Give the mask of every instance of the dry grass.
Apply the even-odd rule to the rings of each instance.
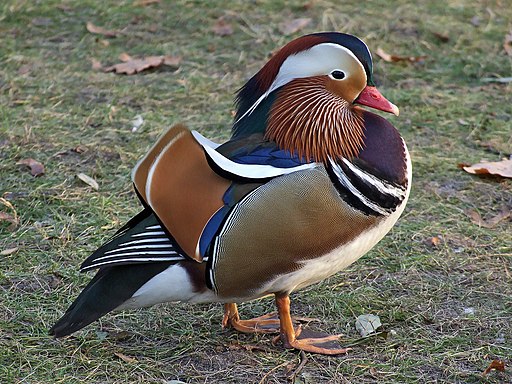
[[[511,29],[512,10],[506,1],[431,1],[419,6],[405,1],[319,1],[267,2],[165,2],[139,8],[134,1],[104,2],[17,1],[0,4],[0,194],[12,204],[21,222],[13,231],[0,221],[0,251],[17,246],[18,252],[0,256],[0,383],[138,382],[159,384],[176,378],[191,383],[278,383],[290,381],[297,383],[502,383],[512,381],[512,230],[506,220],[490,230],[473,224],[465,212],[475,209],[487,218],[512,205],[511,181],[473,177],[456,168],[457,163],[496,160],[511,153],[512,85],[481,82],[481,77],[511,76],[512,63],[501,48],[505,34]],[[310,326],[347,334],[347,344],[358,338],[353,319],[363,313],[379,314],[385,329],[397,333],[389,339],[371,339],[356,345],[350,355],[335,358],[310,355],[302,371],[292,380],[286,370],[298,367],[300,354],[271,345],[270,337],[241,335],[220,331],[221,306],[170,305],[112,315],[65,340],[52,340],[46,332],[89,278],[75,271],[81,260],[140,208],[130,189],[129,170],[165,127],[180,121],[216,140],[229,137],[233,92],[266,61],[270,52],[293,37],[280,34],[278,24],[296,17],[311,17],[312,23],[298,34],[322,30],[336,30],[355,34],[365,39],[374,52],[378,46],[393,54],[428,56],[423,64],[391,64],[375,58],[376,75],[381,91],[401,108],[401,117],[392,119],[409,144],[414,166],[414,184],[409,206],[399,224],[381,244],[352,267],[329,280],[293,295],[293,311],[323,320]],[[156,70],[130,77],[92,71],[90,57],[111,64],[125,51],[133,55],[171,54],[184,56],[180,71]],[[106,43],[85,31],[87,20],[110,29],[122,30],[122,34]],[[46,165],[46,175],[35,179],[15,162],[32,156]],[[250,317],[273,309],[271,299],[243,304],[241,312]],[[234,34],[222,37],[210,31],[220,15],[234,26]],[[96,179],[101,186],[97,193],[74,177],[81,171]],[[480,374],[494,358],[506,361],[506,371]],[[140,113],[145,123],[137,133],[131,133],[131,120]],[[427,244],[434,235],[442,239],[437,247]],[[442,42],[434,33],[446,35],[450,41]],[[265,350],[246,350],[256,343]],[[0,206],[1,211],[12,213],[8,207]]]

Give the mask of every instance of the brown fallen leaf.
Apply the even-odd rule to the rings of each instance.
[[[492,370],[497,370],[503,372],[505,371],[505,365],[504,361],[500,360],[493,360],[490,364],[484,371],[482,374],[485,375],[489,374]]]
[[[483,78],[479,79],[483,82],[490,83],[508,83],[512,82],[512,77],[485,77],[487,78]]]
[[[160,3],[161,0],[139,0],[134,3],[135,6],[147,6],[153,4]]]
[[[13,230],[16,228],[19,222],[18,218],[6,212],[0,212],[0,222],[4,221],[10,223],[11,223],[8,228],[8,230],[12,231]]]
[[[25,165],[29,167],[30,168],[30,172],[32,176],[37,177],[43,175],[45,172],[43,164],[31,158],[26,158],[28,159],[23,159],[17,162],[18,165]]]
[[[449,41],[450,40],[449,36],[446,35],[438,32],[432,32],[432,33],[437,39],[443,43],[445,43]]]
[[[497,175],[506,178],[512,178],[512,160],[504,158],[501,161],[493,162],[482,161],[481,163],[474,164],[470,166],[462,166],[462,169],[467,172],[473,174],[482,175],[486,175],[490,174],[493,175]]]
[[[93,188],[93,189],[98,190],[99,188],[99,186],[97,182],[91,177],[83,173],[76,174],[78,175],[76,176],[82,181]]]
[[[127,62],[133,60],[133,59],[128,53],[124,52],[117,57],[123,62]]]
[[[266,352],[270,352],[270,349],[264,346],[262,346],[254,344],[247,344],[233,343],[227,346],[231,350],[245,350],[249,352],[259,351]]]
[[[123,74],[132,75],[143,71],[148,69],[153,68],[159,67],[163,65],[166,65],[174,67],[178,67],[181,61],[181,57],[169,56],[150,56],[141,59],[133,58],[129,55],[125,54],[122,59],[122,63],[117,64],[104,68],[104,72],[114,72],[119,74]]]
[[[128,363],[132,363],[137,362],[137,359],[133,357],[128,356],[119,352],[114,352],[114,355],[118,357],[122,360]]]
[[[402,56],[392,55],[385,52],[382,48],[378,47],[376,51],[376,54],[385,61],[388,62],[399,62],[404,61],[414,63],[418,63],[422,62],[428,57],[424,55],[420,56]]]
[[[94,58],[91,58],[91,66],[93,70],[101,70],[103,69],[102,65],[100,61]]]
[[[86,23],[86,28],[90,33],[95,34],[101,35],[105,37],[112,37],[110,38],[116,37],[119,35],[119,31],[109,30],[105,29],[105,28],[94,25],[91,21]]]
[[[17,73],[20,75],[24,75],[29,73],[32,69],[32,66],[28,64],[24,64],[26,65],[21,65],[18,69]]]
[[[110,42],[108,40],[102,39],[96,39],[96,41],[100,44],[105,47],[109,47],[110,46]]]
[[[225,21],[224,17],[219,17],[216,21],[212,28],[213,32],[217,35],[221,36],[225,36],[233,34],[233,28],[231,24]]]
[[[507,55],[512,57],[512,31],[511,29],[510,33],[506,34],[504,40],[503,46],[505,51]]]
[[[182,57],[180,56],[174,56],[166,55],[165,57],[164,55],[164,60],[163,64],[169,66],[178,68],[180,66],[182,59]]]
[[[18,247],[14,247],[12,248],[5,249],[1,251],[0,250],[0,255],[3,256],[7,256],[13,254],[19,250],[19,248]]]
[[[299,18],[290,20],[284,22],[279,25],[279,31],[285,35],[291,35],[301,30],[311,23],[311,18]]]
[[[482,227],[491,229],[497,226],[500,222],[505,220],[511,217],[512,213],[509,209],[505,208],[496,215],[488,220],[484,220],[481,216],[479,212],[475,210],[471,210],[467,211],[467,215],[468,215],[472,223]]]
[[[442,241],[442,237],[440,236],[433,236],[427,240],[427,244],[431,246],[436,247],[440,245]]]

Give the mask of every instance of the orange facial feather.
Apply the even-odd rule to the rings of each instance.
[[[311,77],[293,80],[280,91],[270,112],[266,135],[267,139],[275,141],[279,147],[296,154],[309,160],[324,162],[329,159],[351,158],[357,155],[364,146],[363,118],[360,110],[352,107],[351,103],[327,90],[325,85],[328,78],[324,76]]]

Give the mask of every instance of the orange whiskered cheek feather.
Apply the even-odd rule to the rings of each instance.
[[[358,97],[360,92],[365,86],[364,82],[362,83],[358,79],[354,78],[348,79],[344,81],[339,81],[331,79],[327,77],[325,84],[325,88],[332,93],[351,103]]]
[[[330,91],[326,88],[327,76],[317,76],[293,80],[280,91],[270,111],[266,133],[266,138],[276,142],[280,148],[287,150],[309,161],[324,162],[329,159],[350,158],[357,156],[364,145],[364,124],[361,111],[353,108],[351,103]]]

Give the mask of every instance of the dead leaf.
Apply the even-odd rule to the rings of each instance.
[[[512,160],[504,158],[500,161],[494,162],[488,162],[484,161],[470,166],[463,166],[462,168],[467,172],[473,174],[482,175],[486,175],[490,174],[492,175],[496,175],[507,178],[512,178]]]
[[[31,22],[34,26],[48,26],[53,24],[53,20],[47,17],[36,17],[32,19]]]
[[[3,221],[5,221],[11,223],[11,224],[8,228],[8,230],[12,231],[13,230],[16,228],[19,222],[18,218],[17,217],[5,212],[0,212],[0,222]]]
[[[402,56],[392,55],[385,52],[382,48],[378,47],[375,53],[385,61],[388,62],[399,62],[404,61],[414,63],[419,63],[424,61],[425,60],[427,56],[423,55],[424,56]]]
[[[165,65],[178,68],[180,66],[182,59],[182,57],[180,56],[171,56],[168,55],[164,56],[164,65]]]
[[[100,61],[94,58],[91,58],[92,68],[94,70],[101,70],[103,69],[102,65]]]
[[[492,370],[497,370],[503,372],[505,371],[505,365],[504,361],[500,360],[493,360],[490,364],[485,370],[482,374],[485,375],[489,374]]]
[[[21,165],[25,165],[29,167],[30,168],[30,172],[32,176],[37,177],[43,175],[45,172],[43,164],[31,158],[26,158],[28,159],[22,159],[16,164]]]
[[[379,317],[375,315],[371,314],[365,314],[357,317],[355,324],[356,329],[357,329],[363,338],[373,333],[375,333],[378,328],[382,325]]]
[[[270,352],[270,349],[264,346],[262,346],[254,344],[247,344],[233,343],[227,346],[231,350],[244,350],[250,352],[259,351],[266,352]]]
[[[153,4],[160,3],[161,0],[139,0],[134,3],[135,6],[147,6]]]
[[[493,77],[489,78],[482,78],[481,80],[482,82],[497,83],[508,83],[512,82],[512,77]]]
[[[28,64],[26,64],[19,67],[17,73],[20,75],[24,75],[30,72],[32,68],[32,66]]]
[[[298,19],[294,19],[281,23],[279,26],[279,31],[285,35],[291,35],[301,30],[311,23],[311,18],[296,18]]]
[[[133,357],[128,356],[119,352],[114,352],[114,355],[118,357],[122,360],[128,363],[132,363],[137,362],[137,359]]]
[[[83,173],[76,174],[78,175],[76,176],[82,181],[93,188],[93,189],[97,190],[99,189],[99,185],[98,184],[94,179],[87,175]]]
[[[511,32],[505,35],[505,36],[503,45],[504,49],[508,56],[512,56],[512,31],[509,31]]]
[[[489,228],[493,228],[501,222],[508,219],[512,217],[512,213],[511,211],[507,209],[503,209],[503,210],[493,217],[491,219],[487,220],[487,224]]]
[[[17,247],[12,247],[14,248],[10,248],[0,251],[0,255],[3,256],[7,256],[13,254],[19,250],[19,248]]]
[[[58,4],[60,5],[56,5],[56,8],[60,10],[65,12],[69,12],[73,10],[73,9],[70,5],[66,4]]]
[[[152,68],[161,67],[159,66],[166,65],[176,67],[178,67],[181,61],[181,57],[168,56],[151,56],[140,59],[134,58],[124,53],[121,59],[124,62],[104,68],[104,72],[114,72],[119,74],[123,74],[132,75],[143,71]]]
[[[497,226],[500,222],[505,220],[511,217],[512,213],[509,209],[505,208],[496,215],[488,220],[484,220],[481,216],[479,212],[475,210],[471,210],[467,212],[467,214],[471,220],[471,222],[477,225],[482,227],[491,229]]]
[[[141,127],[144,122],[144,120],[142,116],[140,115],[136,115],[134,119],[132,121],[132,127],[131,131],[134,133],[135,132]]]
[[[133,60],[133,59],[130,55],[125,52],[121,53],[118,57],[120,61],[121,60],[123,62],[127,62]]]
[[[231,35],[233,32],[233,28],[231,24],[225,21],[224,17],[219,17],[216,21],[216,22],[212,28],[213,31],[216,35],[223,36]]]
[[[85,146],[80,144],[75,147],[71,149],[74,152],[80,154],[84,153],[88,151],[88,148]]]
[[[110,42],[108,40],[102,39],[97,39],[96,41],[100,44],[105,47],[109,47],[110,46]]]
[[[105,28],[94,25],[91,21],[86,23],[86,30],[93,34],[97,34],[101,35],[105,37],[117,37],[119,33],[118,31],[110,30],[105,29]]]
[[[442,34],[438,32],[432,32],[435,37],[440,41],[443,43],[449,42],[450,39],[448,35]]]
[[[441,244],[442,240],[441,236],[433,236],[428,240],[428,244],[435,247],[439,246]]]

